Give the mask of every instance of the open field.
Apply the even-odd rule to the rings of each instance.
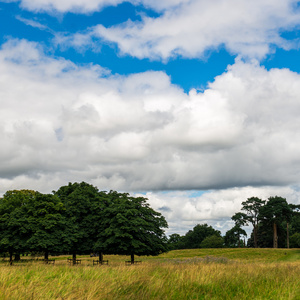
[[[0,300],[29,299],[182,299],[300,299],[300,249],[196,249],[172,251],[157,257],[136,257],[144,262],[140,265],[126,266],[124,262],[129,257],[108,255],[103,258],[109,260],[109,266],[92,266],[93,257],[81,256],[82,265],[74,266],[67,266],[66,257],[57,257],[54,265],[45,265],[41,262],[23,262],[9,266],[7,262],[0,262]]]

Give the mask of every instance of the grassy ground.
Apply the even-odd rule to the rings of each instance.
[[[172,251],[157,257],[142,257],[137,259],[144,261],[141,265],[125,266],[124,262],[129,257],[119,256],[105,256],[104,259],[109,259],[109,266],[92,266],[92,258],[82,256],[82,265],[76,266],[67,266],[66,257],[60,257],[56,259],[55,265],[45,265],[41,262],[23,262],[10,266],[5,262],[0,263],[0,300],[29,299],[141,299],[300,299],[300,249],[291,249],[197,249],[193,250],[182,250]]]

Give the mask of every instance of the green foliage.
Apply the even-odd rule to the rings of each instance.
[[[257,197],[252,197],[247,199],[247,201],[242,202],[242,210],[246,212],[246,216],[244,218],[246,221],[245,225],[248,223],[252,224],[253,228],[254,247],[257,248],[257,243],[258,225],[260,218],[260,212],[261,208],[265,205],[265,201]]]
[[[200,246],[202,248],[220,248],[224,247],[224,241],[222,237],[220,236],[214,235],[206,237],[201,243]]]
[[[66,221],[64,216],[65,208],[62,202],[55,195],[49,194],[42,194],[37,192],[34,198],[30,199],[26,206],[26,220],[24,224],[28,231],[29,235],[26,245],[27,245],[28,250],[35,251],[45,252],[45,258],[47,258],[49,250],[57,253],[62,251],[62,248],[65,225]]]
[[[89,253],[92,249],[95,242],[96,235],[99,228],[99,218],[101,221],[101,213],[103,209],[101,203],[102,192],[100,194],[97,188],[85,182],[80,183],[70,183],[66,186],[60,187],[54,194],[63,204],[65,208],[65,223],[63,244],[65,249],[75,255],[77,253]]]
[[[285,198],[284,198],[276,196],[274,197],[270,197],[269,196],[268,201],[260,210],[260,214],[265,224],[271,224],[273,228],[273,247],[276,248],[278,247],[278,226],[284,221],[289,222],[292,218],[292,210],[288,204]]]
[[[271,224],[274,223],[279,224],[280,222],[290,220],[292,215],[292,210],[288,204],[285,198],[279,197],[280,196],[277,196],[273,197],[269,197],[267,203],[260,210],[261,218],[265,220],[268,220]]]
[[[234,227],[227,231],[224,237],[224,242],[226,247],[241,247],[243,243],[241,240],[240,236],[243,235],[243,236],[247,236],[245,230],[240,227],[236,225]]]
[[[92,250],[106,253],[119,254],[155,255],[167,251],[167,241],[163,229],[168,226],[164,216],[150,208],[146,198],[140,197],[135,198],[128,195],[111,191],[110,193],[101,192],[95,187],[84,182],[61,186],[54,194],[42,194],[38,192],[26,190],[14,191],[8,191],[0,200],[0,253],[9,252],[12,258],[13,252],[16,257],[21,253],[30,251],[35,252],[44,252],[47,259],[49,251],[57,253],[71,252],[76,259],[76,254],[90,253]]]
[[[169,236],[168,242],[168,246],[169,250],[173,250],[178,249],[180,248],[180,244],[182,240],[182,238],[179,234],[175,233]]]
[[[300,233],[296,232],[298,233],[294,233],[290,238],[290,247],[293,248],[300,248]]]
[[[193,230],[188,231],[184,237],[182,238],[182,242],[180,245],[182,249],[188,249],[199,248],[201,243],[205,238],[213,235],[220,236],[221,236],[221,232],[215,229],[207,224],[197,224],[193,229]]]
[[[108,200],[104,209],[103,214],[102,226],[105,230],[98,232],[98,239],[95,245],[96,249],[108,254],[117,254],[134,255],[157,255],[163,252],[167,251],[166,237],[165,237],[163,228],[167,228],[167,223],[164,217],[159,213],[153,210],[149,205],[146,198],[140,197],[134,198],[125,193],[119,193],[112,190],[108,195]]]
[[[10,191],[7,191],[1,199],[0,206],[0,228],[1,232],[0,237],[0,246],[1,252],[7,251],[11,253],[19,254],[27,250],[27,241],[30,235],[30,231],[28,227],[23,225],[27,223],[27,208],[29,204],[35,197],[37,192],[30,190],[14,190]]]

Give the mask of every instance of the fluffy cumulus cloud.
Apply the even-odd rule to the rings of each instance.
[[[161,1],[154,1],[151,5],[152,9],[162,10],[160,17],[144,17],[142,21],[136,22],[131,21],[108,28],[101,25],[91,28],[85,35],[117,44],[122,53],[140,58],[161,59],[165,60],[171,57],[179,56],[191,58],[197,57],[204,58],[207,51],[216,50],[223,46],[233,54],[237,54],[247,57],[261,59],[271,52],[274,46],[286,49],[298,48],[298,41],[285,40],[280,34],[283,30],[288,31],[299,26],[299,11],[296,7],[298,1],[294,0],[281,1],[259,0],[250,1],[244,0],[221,0],[211,1],[194,0],[190,1],[167,1],[166,7],[160,6]],[[143,1],[145,5],[150,5],[150,1]]]
[[[1,110],[0,114],[1,142],[0,156],[1,166],[1,185],[4,189],[20,182],[40,183],[45,188],[53,182],[57,185],[76,180],[85,180],[105,189],[137,190],[216,189],[250,185],[255,186],[297,184],[300,178],[299,169],[300,126],[299,113],[300,75],[287,70],[274,69],[267,71],[256,63],[245,63],[238,60],[223,74],[217,77],[207,90],[200,92],[193,90],[188,94],[170,82],[170,78],[163,72],[148,72],[126,76],[112,76],[107,70],[95,65],[79,67],[66,60],[46,57],[36,44],[15,40],[5,43],[0,52],[0,87]]]

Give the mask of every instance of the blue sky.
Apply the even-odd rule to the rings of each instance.
[[[115,7],[107,7],[100,11],[83,14],[68,13],[62,14],[58,12],[49,14],[42,12],[38,13],[20,9],[20,3],[11,2],[13,3],[0,3],[2,24],[1,29],[1,39],[2,43],[12,37],[42,43],[46,48],[51,49],[51,55],[65,58],[79,64],[93,63],[109,69],[114,74],[120,74],[124,75],[132,73],[144,72],[148,70],[163,71],[171,77],[172,83],[176,84],[183,88],[186,92],[193,88],[202,89],[206,87],[208,82],[213,81],[214,77],[220,74],[226,69],[227,65],[233,63],[235,56],[228,53],[222,46],[216,51],[207,50],[204,57],[184,59],[177,57],[171,58],[164,62],[159,59],[152,60],[148,58],[140,59],[124,54],[120,54],[116,46],[103,42],[95,52],[89,48],[78,50],[73,48],[59,47],[61,46],[54,47],[53,40],[55,34],[60,33],[74,34],[77,32],[84,32],[89,28],[101,24],[107,27],[123,23],[129,20],[141,22],[141,13],[158,18],[159,14],[142,6],[135,6],[127,2],[121,4]],[[35,21],[35,28],[29,21]]]
[[[218,0],[214,1],[192,0],[130,0],[35,0],[0,1],[0,92],[1,110],[0,133],[2,139],[0,181],[2,194],[9,189],[29,188],[48,193],[70,181],[87,181],[104,190],[116,189],[146,195],[154,208],[165,213],[170,226],[169,233],[183,233],[196,224],[206,222],[225,232],[232,224],[229,218],[240,209],[240,203],[252,195],[264,198],[278,194],[293,203],[299,203],[300,143],[300,61],[299,57],[300,35],[300,6],[297,0],[253,0]]]

